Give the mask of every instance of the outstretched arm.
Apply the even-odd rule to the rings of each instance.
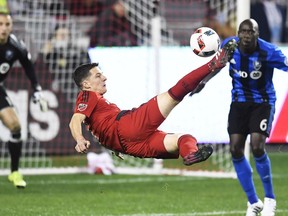
[[[85,153],[89,147],[90,145],[90,141],[86,140],[83,136],[82,131],[82,122],[85,120],[86,116],[82,114],[78,113],[75,113],[72,117],[69,125],[71,133],[73,137],[77,144],[76,144],[75,148],[77,152],[81,153]]]
[[[24,69],[25,72],[31,83],[32,89],[33,87],[33,92],[32,99],[34,103],[39,103],[41,111],[45,112],[46,111],[48,110],[48,105],[47,101],[43,98],[42,92],[42,88],[39,83],[35,72],[34,63],[32,62],[31,55],[27,49],[24,43],[25,42],[20,41],[18,45],[19,51],[19,60]]]

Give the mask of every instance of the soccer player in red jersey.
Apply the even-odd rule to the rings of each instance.
[[[219,50],[212,60],[197,69],[193,70],[181,79],[171,88],[167,91],[154,97],[147,102],[136,108],[129,110],[120,110],[115,104],[111,103],[104,98],[106,91],[106,78],[96,63],[92,63],[81,65],[74,71],[73,77],[76,84],[81,90],[78,96],[75,109],[69,125],[73,137],[77,143],[75,147],[76,151],[82,153],[86,152],[90,145],[90,141],[85,139],[82,133],[82,123],[85,123],[91,132],[99,141],[103,146],[117,153],[122,153],[142,158],[150,158],[175,159],[181,156],[185,165],[191,165],[205,160],[209,158],[213,151],[212,146],[208,145],[198,148],[196,139],[191,134],[181,134],[167,133],[158,129],[160,125],[168,116],[174,107],[181,102],[184,97],[190,92],[194,91],[198,85],[205,77],[215,73],[225,66],[236,48],[236,42],[232,39],[223,49]]]

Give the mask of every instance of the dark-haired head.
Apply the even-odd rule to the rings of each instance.
[[[13,27],[13,23],[12,18],[9,13],[6,13],[2,11],[0,13],[1,30],[0,40],[0,44],[4,44],[7,43],[9,37],[12,31]]]
[[[77,67],[75,70],[73,74],[73,78],[77,86],[81,89],[82,89],[82,84],[83,80],[85,80],[88,76],[89,78],[90,72],[90,70],[93,68],[98,66],[98,63],[86,63],[88,64],[83,64]]]

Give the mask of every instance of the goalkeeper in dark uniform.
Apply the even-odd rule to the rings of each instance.
[[[13,106],[12,102],[9,98],[4,87],[3,83],[10,71],[12,67],[14,62],[19,61],[24,69],[27,76],[31,82],[31,85],[34,91],[33,96],[33,102],[40,102],[42,95],[41,91],[41,87],[38,82],[35,73],[33,64],[31,60],[31,55],[28,51],[23,41],[18,40],[16,36],[11,33],[13,25],[11,16],[7,13],[2,12],[0,15],[0,119],[4,126],[5,126],[9,129],[11,133],[11,137],[8,143],[8,147],[11,159],[11,173],[8,177],[8,180],[12,182],[17,188],[26,188],[26,183],[23,179],[22,175],[18,171],[21,154],[22,145],[21,134],[21,126],[16,112]]]

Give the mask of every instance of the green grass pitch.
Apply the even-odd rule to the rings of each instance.
[[[170,176],[156,176],[118,175],[106,176],[82,174],[72,174],[68,175],[46,175],[24,176],[28,184],[27,189],[16,189],[8,181],[6,176],[0,176],[0,215],[7,216],[106,216],[122,215],[131,216],[142,216],[146,215],[163,216],[204,216],[215,215],[236,216],[245,215],[246,205],[246,198],[240,187],[237,179],[204,178],[200,177]],[[277,198],[277,216],[288,216],[288,170],[287,166],[288,158],[288,153],[270,153],[272,164],[274,187]],[[254,173],[254,178],[259,196],[263,199],[263,192],[260,181],[256,173]]]

